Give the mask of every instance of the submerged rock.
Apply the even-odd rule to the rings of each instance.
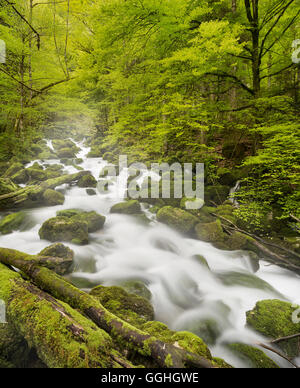
[[[97,192],[93,189],[86,189],[86,191],[87,195],[92,196],[96,196],[97,194]]]
[[[47,189],[43,194],[43,198],[46,205],[51,206],[63,205],[65,201],[65,198],[63,194],[57,191],[51,189]]]
[[[250,364],[251,367],[257,369],[279,369],[279,366],[261,350],[252,346],[240,343],[236,343],[234,344],[230,344],[229,347],[232,352],[236,354]]]
[[[130,280],[132,281],[127,281],[120,284],[121,287],[125,289],[128,293],[136,295],[142,297],[147,300],[150,301],[152,297],[152,293],[142,281],[134,280]]]
[[[130,200],[128,201],[122,202],[115,205],[110,209],[110,212],[114,214],[124,214],[129,215],[140,214],[141,212],[141,207],[140,203],[136,200]]]
[[[0,222],[0,232],[3,234],[9,234],[15,231],[19,230],[25,220],[26,217],[26,213],[22,212],[17,212],[19,213],[15,213],[5,216]]]
[[[86,175],[81,177],[78,182],[78,187],[83,188],[96,188],[97,186],[97,180],[90,174],[91,175]]]
[[[170,206],[165,206],[158,211],[157,216],[157,220],[169,226],[182,233],[191,233],[198,221],[197,217],[191,214],[186,211],[179,208],[175,208]]]
[[[71,242],[75,244],[82,245],[88,244],[89,240],[88,231],[88,226],[87,222],[79,220],[75,220],[70,218],[64,217],[56,217],[46,221],[42,226],[39,232],[40,239],[44,239],[52,242],[67,241]]]
[[[57,216],[61,217],[65,217],[75,221],[85,222],[87,225],[89,234],[90,233],[94,233],[102,229],[105,223],[106,219],[107,218],[99,214],[94,211],[90,212],[86,212],[81,210],[75,209],[71,209],[69,210],[65,210],[57,212]]]
[[[297,316],[297,309],[292,304],[278,300],[263,300],[265,301],[258,302],[253,310],[247,312],[247,324],[260,333],[270,338],[275,339],[292,336],[300,333],[300,324],[299,320],[300,312]],[[300,352],[300,337],[284,341],[277,344],[289,357],[294,358],[299,356]]]
[[[152,306],[149,301],[139,296],[127,293],[123,288],[119,287],[108,287],[98,286],[93,289],[90,293],[92,296],[97,297],[100,301],[102,305],[114,314],[126,321],[133,324],[140,319],[150,321],[154,319],[154,311]]]
[[[209,242],[220,242],[224,241],[225,237],[222,226],[220,220],[211,223],[205,224],[198,224],[195,229],[197,238],[202,241]]]

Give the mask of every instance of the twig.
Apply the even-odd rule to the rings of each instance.
[[[257,345],[276,354],[287,361],[296,368],[299,369],[300,369],[300,367],[296,364],[289,358],[282,353],[262,343],[257,343]]]
[[[300,337],[300,333],[293,335],[279,338],[272,341],[271,340],[271,344],[277,344],[281,342],[287,341],[292,339]]]

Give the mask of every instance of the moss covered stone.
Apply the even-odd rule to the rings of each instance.
[[[67,259],[71,261],[73,261],[74,257],[74,251],[72,250],[68,247],[61,243],[56,243],[49,246],[42,250],[39,254],[39,256],[43,256],[56,257]]]
[[[112,287],[108,287],[98,286],[93,289],[90,293],[92,296],[96,297],[100,300],[101,304],[111,312],[127,322],[134,325],[139,322],[140,323],[144,321],[149,321],[153,320],[154,316],[154,311],[152,306],[149,301],[139,296],[132,294],[127,293],[123,288],[114,286]]]
[[[198,221],[195,216],[182,209],[169,206],[165,206],[158,211],[157,216],[157,220],[169,226],[182,233],[186,233],[187,234],[192,232],[194,228]]]
[[[22,212],[17,212],[19,213],[13,213],[3,218],[0,222],[0,232],[3,234],[9,234],[20,229],[26,218],[26,213]]]
[[[207,242],[220,242],[224,241],[225,237],[222,226],[220,220],[211,223],[205,224],[197,224],[195,228],[196,235],[199,240]]]
[[[263,300],[265,301],[258,302],[252,311],[247,312],[247,324],[260,333],[270,338],[275,339],[291,336],[300,333],[300,324],[298,319],[293,323],[293,318],[295,315],[296,308],[289,303],[278,300]],[[299,356],[300,342],[299,338],[293,339],[281,342],[278,345],[281,349],[287,353],[287,355],[293,358]]]
[[[42,226],[39,232],[40,238],[53,242],[65,241],[69,241],[75,244],[82,245],[88,244],[89,240],[88,231],[88,226],[86,222],[80,220],[76,220],[65,217],[56,217],[46,221]]]
[[[250,364],[252,368],[259,369],[279,369],[279,366],[261,350],[252,346],[240,343],[236,343],[234,344],[230,344],[229,347],[233,352]]]
[[[150,301],[152,297],[152,293],[142,281],[134,280],[130,280],[132,281],[128,281],[121,283],[121,287],[125,289],[129,294],[134,294],[144,298]]]
[[[80,178],[78,182],[78,187],[83,188],[96,188],[97,186],[97,180],[90,174],[91,175],[86,175]]]
[[[111,208],[110,212],[116,214],[128,214],[126,215],[140,214],[141,212],[141,207],[140,203],[136,200],[129,200],[115,205]]]
[[[25,184],[27,183],[29,179],[29,175],[26,169],[22,169],[12,176],[11,179],[15,184]]]
[[[51,189],[47,189],[43,194],[43,199],[46,205],[50,206],[63,205],[65,201],[65,198],[63,194],[57,191]]]
[[[56,151],[58,157],[63,159],[64,158],[75,158],[76,156],[77,151],[73,148],[71,148],[65,147],[60,149]]]
[[[70,219],[74,221],[77,221],[86,222],[88,227],[88,232],[90,233],[94,233],[102,229],[105,223],[106,219],[107,218],[99,214],[94,211],[90,212],[85,212],[81,210],[77,209],[71,209],[69,210],[65,210],[57,212],[57,216],[61,217],[65,217]]]

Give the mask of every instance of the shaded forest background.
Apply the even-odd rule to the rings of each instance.
[[[241,189],[237,195],[242,206],[237,210],[240,219],[257,231],[269,233],[266,220],[278,220],[280,229],[284,220],[292,234],[298,232],[300,215],[299,202],[300,198],[299,183],[300,142],[299,99],[300,66],[292,62],[293,42],[299,38],[300,8],[297,0],[106,0],[15,0],[13,4],[7,0],[0,0],[0,39],[6,43],[7,51],[6,63],[0,65],[0,161],[4,163],[10,160],[33,158],[37,141],[46,136],[66,138],[72,128],[78,128],[87,135],[93,133],[92,152],[114,161],[119,153],[127,153],[135,161],[206,162],[207,184],[217,187],[220,197],[224,187],[232,186],[240,179]]]

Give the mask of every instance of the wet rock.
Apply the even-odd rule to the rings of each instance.
[[[35,166],[34,166],[32,167],[31,167],[26,170],[30,177],[32,181],[40,182],[48,180],[48,179],[57,178],[61,175],[59,171],[54,171],[50,169],[44,170]]]
[[[140,214],[141,212],[141,207],[140,203],[136,200],[130,200],[128,201],[122,202],[115,205],[110,209],[110,213],[117,214],[125,214],[129,215]]]
[[[215,345],[222,332],[218,323],[215,319],[211,318],[206,318],[208,319],[203,319],[198,321],[198,322],[193,324],[193,327],[190,327],[191,331],[192,331],[205,341],[204,342],[210,345]]]
[[[152,294],[151,292],[147,287],[142,281],[132,280],[131,281],[127,281],[120,284],[121,287],[126,290],[129,294],[133,294],[144,298],[145,299],[146,299],[151,302]]]
[[[20,229],[25,220],[26,216],[26,213],[20,212],[16,213],[13,213],[3,218],[0,222],[0,232],[3,234],[9,234]]]
[[[116,315],[128,322],[133,323],[140,318],[147,321],[150,321],[154,319],[154,311],[152,306],[149,301],[139,296],[127,293],[123,288],[119,287],[108,287],[98,286],[90,292],[91,295],[98,298],[103,306]]]
[[[71,261],[73,261],[74,257],[74,251],[72,250],[68,247],[61,243],[56,243],[47,247],[40,252],[39,255],[42,256],[57,257],[67,259]]]
[[[89,240],[88,231],[88,226],[87,222],[79,220],[75,220],[70,218],[64,217],[56,217],[46,221],[42,226],[39,231],[39,235],[41,239],[47,240],[52,242],[67,241],[71,242],[75,244],[82,245],[88,244]]]
[[[193,215],[182,209],[176,208],[169,206],[165,206],[158,211],[157,216],[157,220],[169,226],[182,233],[191,233],[198,221],[197,217]]]
[[[96,188],[97,186],[97,180],[90,174],[91,175],[86,175],[80,178],[78,182],[78,187],[83,188]]]
[[[29,176],[26,170],[27,169],[22,169],[24,170],[21,170],[14,175],[13,175],[11,179],[14,183],[19,184],[26,184],[28,181],[29,180]]]
[[[75,158],[77,151],[72,148],[62,148],[57,151],[57,155],[58,157],[63,159],[64,158]]]
[[[86,189],[86,193],[90,196],[96,196],[97,194],[97,192],[93,189]]]
[[[255,369],[279,369],[279,366],[261,350],[252,346],[240,343],[229,344],[228,346],[232,352],[247,362],[248,362],[249,366]]]
[[[3,195],[8,194],[17,190],[18,190],[18,186],[9,178],[0,178],[0,195]]]
[[[90,233],[94,233],[102,229],[105,223],[106,219],[107,218],[99,214],[94,211],[90,212],[85,212],[81,210],[75,209],[71,209],[69,210],[65,210],[57,212],[57,216],[60,217],[65,217],[71,219],[69,220],[84,222],[87,224],[89,234]]]
[[[65,140],[58,139],[56,139],[52,141],[52,145],[56,152],[58,152],[62,150],[63,149],[71,149],[76,152],[80,151],[79,150],[79,149],[73,141],[69,139],[63,139]]]
[[[63,194],[57,191],[51,189],[47,189],[43,194],[43,198],[46,205],[51,206],[63,205],[65,201],[65,198]]]
[[[217,221],[211,223],[205,224],[197,224],[195,228],[196,235],[199,240],[207,242],[220,242],[224,241],[225,237],[221,223],[218,219]]]
[[[279,300],[263,300],[265,301],[258,302],[253,310],[247,312],[247,324],[256,331],[274,340],[279,338],[292,336],[300,333],[300,324],[299,319],[300,315],[299,310],[290,303]],[[300,337],[288,340],[279,343],[278,345],[289,357],[294,358],[299,356],[300,352]]]
[[[195,260],[201,265],[206,268],[210,270],[209,264],[208,263],[204,256],[200,255],[194,255],[193,258]]]

